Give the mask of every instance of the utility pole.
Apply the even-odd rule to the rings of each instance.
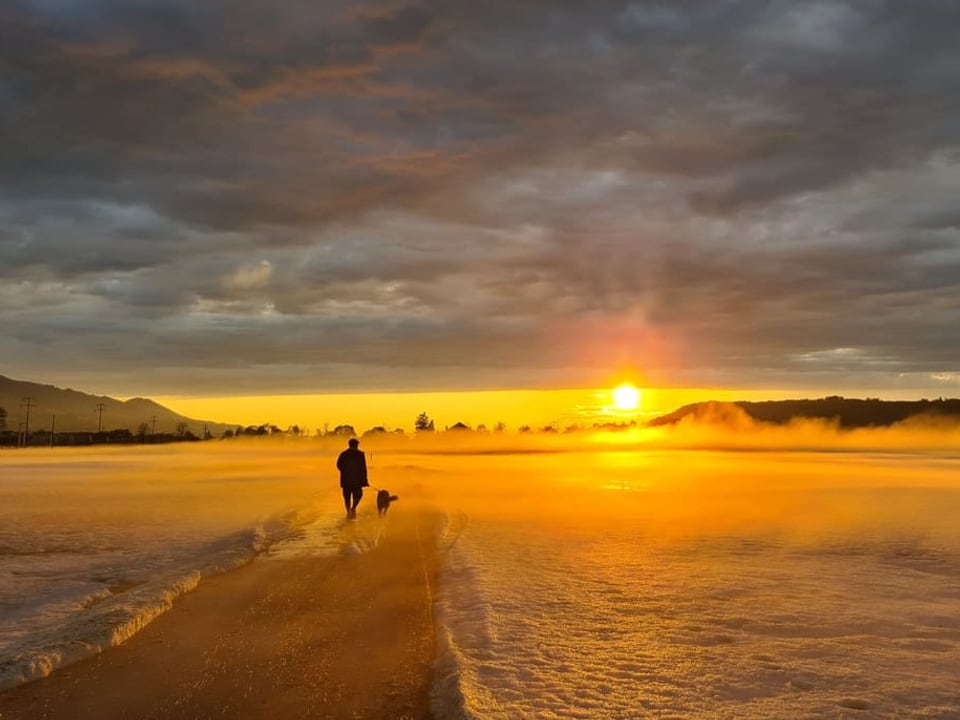
[[[50,443],[50,447],[52,448],[54,447],[55,427],[55,419],[56,417],[54,413],[51,420]]]
[[[155,433],[155,428],[157,417],[158,416],[154,415],[152,417],[151,434],[155,439],[156,431]]]
[[[30,410],[33,405],[31,397],[25,397],[22,402],[21,407],[25,407],[26,411],[25,413],[24,432],[24,447],[27,447],[29,443],[29,422]]]
[[[102,414],[104,406],[104,403],[100,402],[101,403],[97,403],[96,407],[98,414],[98,429],[97,431],[99,435],[102,431]]]

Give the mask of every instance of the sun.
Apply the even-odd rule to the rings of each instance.
[[[621,384],[612,390],[612,395],[614,406],[617,410],[625,411],[636,410],[639,405],[641,397],[640,390],[629,384]]]

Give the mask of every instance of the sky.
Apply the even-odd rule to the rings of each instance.
[[[0,5],[0,373],[114,396],[206,397],[604,387],[626,378],[644,387],[795,390],[795,395],[863,388],[878,395],[952,396],[960,391],[960,42],[960,3],[955,0],[780,2],[445,1],[7,0]]]
[[[617,403],[614,388],[600,388],[409,392],[301,394],[242,396],[161,396],[154,399],[182,414],[195,419],[205,418],[231,422],[245,427],[270,422],[284,429],[295,425],[309,435],[329,432],[341,425],[350,425],[359,435],[372,428],[399,429],[408,434],[414,432],[416,418],[425,412],[438,432],[462,422],[472,429],[496,430],[499,424],[507,433],[514,433],[525,427],[537,431],[548,429],[562,431],[573,429],[590,430],[595,426],[618,426],[624,430],[643,425],[648,420],[670,412],[684,405],[709,398],[716,401],[765,400],[787,399],[794,394],[788,391],[703,388],[645,388],[639,391],[636,403],[626,406]]]

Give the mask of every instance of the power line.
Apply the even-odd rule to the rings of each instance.
[[[24,425],[24,447],[28,446],[29,442],[29,422],[30,410],[33,406],[31,397],[24,397],[21,404],[21,407],[26,409]]]

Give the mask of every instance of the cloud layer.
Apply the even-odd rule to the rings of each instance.
[[[910,385],[950,395],[960,368],[960,214],[955,203],[960,174],[960,3],[945,0],[813,2],[373,2],[202,2],[91,0],[82,4],[16,0],[0,8],[0,351],[7,375],[93,384],[119,392],[252,392],[576,385],[629,366],[654,383],[887,388]]]

